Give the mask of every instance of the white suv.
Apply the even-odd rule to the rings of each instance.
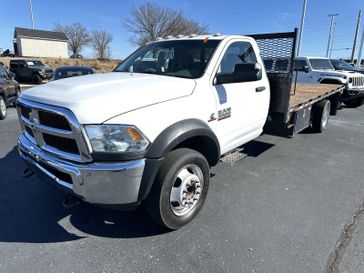
[[[304,83],[311,83],[334,84],[344,84],[346,88],[342,96],[342,100],[347,106],[352,107],[360,106],[363,102],[364,98],[364,75],[356,72],[350,71],[340,71],[336,70],[329,59],[320,57],[299,57],[295,59],[295,64],[294,69],[297,73],[297,82]]]

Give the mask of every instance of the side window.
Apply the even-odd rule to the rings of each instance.
[[[308,66],[307,61],[305,60],[295,60],[294,65],[294,71],[304,71],[304,67],[307,66]]]
[[[19,67],[19,63],[14,61],[15,62],[11,62],[10,64],[10,68],[14,68],[12,69],[16,68],[15,69]]]
[[[234,73],[236,66],[242,64],[255,64],[257,63],[257,59],[254,50],[252,46],[249,42],[235,42],[230,45],[226,51],[221,62],[219,72],[223,74],[230,74]]]

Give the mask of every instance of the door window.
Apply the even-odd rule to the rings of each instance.
[[[219,72],[219,73],[226,74],[230,74],[234,73],[236,65],[243,64],[255,64],[257,63],[257,59],[254,50],[252,46],[249,42],[234,42],[229,46],[224,55],[220,65]]]
[[[304,68],[308,66],[308,64],[306,60],[295,60],[294,65],[294,71],[304,71]]]

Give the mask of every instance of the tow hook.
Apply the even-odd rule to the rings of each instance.
[[[71,195],[69,195],[63,200],[62,204],[64,208],[69,209],[74,207],[80,204],[81,200],[78,198]]]
[[[27,178],[31,177],[34,173],[35,173],[33,169],[27,168],[21,173],[22,177]]]

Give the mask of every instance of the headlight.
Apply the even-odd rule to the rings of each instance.
[[[122,125],[87,125],[84,127],[93,152],[105,152],[126,153],[141,152],[145,151],[149,144],[149,142],[138,129],[132,126]]]
[[[350,83],[354,82],[352,81],[354,80],[350,77],[348,81]]]

